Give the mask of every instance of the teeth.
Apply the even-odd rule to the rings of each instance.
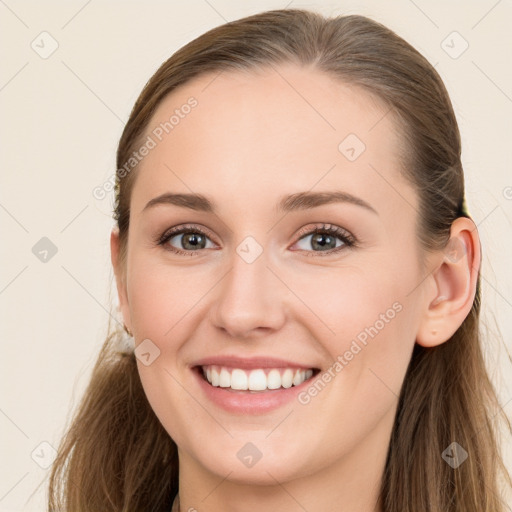
[[[268,373],[267,378],[267,388],[270,389],[277,389],[281,387],[281,376],[279,370],[275,369],[273,369]]]
[[[222,387],[230,387],[231,385],[231,376],[229,372],[224,368],[222,368],[220,372],[219,379],[219,386]]]
[[[302,383],[305,379],[305,370],[300,370],[302,371],[297,371],[293,377],[292,382],[293,385],[296,386]]]
[[[313,375],[313,370],[295,369],[288,368],[284,369],[261,369],[247,370],[210,365],[202,367],[203,373],[207,380],[212,386],[217,387],[229,388],[235,390],[241,390],[260,391],[277,389],[281,388],[288,388],[302,384],[305,380],[310,379]]]
[[[286,388],[290,388],[292,386],[293,376],[293,372],[290,368],[286,369],[281,378],[282,383],[282,387]]]
[[[242,370],[238,369],[234,369],[231,374],[231,388],[237,390],[248,390],[248,379],[246,373]]]
[[[211,377],[211,384],[214,386],[219,386],[220,382],[220,379],[219,372],[213,369],[212,368]]]
[[[263,370],[254,370],[250,372],[249,376],[248,389],[258,391],[267,389],[267,378]]]

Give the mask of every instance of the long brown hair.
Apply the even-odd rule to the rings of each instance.
[[[313,12],[291,9],[265,12],[221,25],[193,40],[164,62],[144,88],[134,106],[118,145],[114,220],[118,223],[121,248],[120,261],[125,264],[130,212],[130,199],[137,168],[126,172],[125,164],[147,135],[148,123],[162,100],[176,88],[203,73],[244,70],[289,63],[311,67],[347,83],[359,86],[378,98],[388,108],[402,134],[405,147],[402,170],[419,194],[418,237],[424,250],[442,249],[447,243],[452,222],[459,216],[468,216],[463,206],[464,184],[459,131],[449,96],[437,72],[414,48],[383,25],[359,15],[326,18]],[[499,413],[511,432],[511,424],[501,408],[484,363],[479,332],[480,284],[470,313],[450,340],[432,349],[415,345],[402,387],[381,487],[380,502],[384,512],[503,512],[499,476],[502,471],[509,486],[512,482],[500,454],[495,417]],[[133,352],[120,349],[123,329],[112,329],[99,355],[88,388],[63,439],[49,479],[49,511],[168,511],[178,489],[178,462],[176,446],[150,407],[141,384]],[[462,446],[469,456],[458,468],[452,468],[441,455],[453,441]]]

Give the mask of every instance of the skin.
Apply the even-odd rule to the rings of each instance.
[[[430,347],[447,341],[469,313],[475,292],[481,250],[475,225],[468,219],[457,219],[452,226],[452,239],[463,249],[461,258],[447,258],[445,252],[423,253],[416,235],[418,194],[399,172],[400,136],[387,109],[362,90],[333,79],[317,71],[284,64],[278,68],[253,71],[200,76],[164,98],[150,123],[147,135],[193,95],[199,103],[141,162],[132,195],[127,261],[119,260],[119,237],[115,228],[111,237],[112,258],[124,322],[133,333],[137,345],[149,338],[161,352],[149,367],[138,361],[139,374],[150,404],[179,449],[181,510],[236,511],[271,510],[289,511],[310,510],[357,512],[379,511],[377,500],[400,390],[415,342]],[[222,410],[205,397],[190,369],[195,360],[212,355],[269,356],[291,359],[327,371],[361,331],[372,325],[396,302],[402,309],[307,405],[296,401],[263,415],[235,415]],[[369,203],[377,213],[351,203],[334,203],[284,214],[275,209],[282,196],[299,192],[343,190]],[[191,223],[210,231],[207,247],[181,256],[153,242],[169,228]],[[325,223],[338,226],[354,235],[358,244],[328,255],[314,245],[306,231],[299,242],[299,229]],[[149,200],[165,192],[202,193],[218,205],[215,214],[165,204],[143,211]],[[349,133],[356,134],[367,147],[352,163],[337,148]],[[250,265],[239,256],[235,248],[249,235],[261,245],[263,253]],[[249,469],[237,459],[236,454],[249,441],[257,446],[263,457]],[[166,245],[186,250],[179,235]]]

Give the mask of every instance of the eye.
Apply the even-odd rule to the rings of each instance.
[[[157,243],[165,248],[165,249],[178,254],[192,256],[195,252],[199,252],[203,249],[213,248],[207,243],[212,241],[211,240],[206,232],[196,226],[189,226],[185,225],[177,228],[172,228],[164,233],[157,241]],[[174,244],[181,246],[181,248],[177,247]]]
[[[298,235],[300,238],[296,244],[302,250],[315,253],[324,253],[320,256],[336,253],[344,249],[354,246],[356,241],[354,237],[347,231],[337,226],[323,224],[312,227],[305,227]],[[307,233],[304,237],[304,233]],[[313,248],[312,252],[310,248]]]
[[[323,225],[310,226],[302,229],[298,234],[299,240],[295,243],[301,251],[312,253],[308,255],[329,255],[356,245],[356,240],[349,232],[337,226],[322,224]],[[180,255],[194,256],[203,249],[215,248],[215,244],[210,239],[209,231],[194,225],[184,225],[169,229],[156,240],[157,244],[164,247],[164,249]]]

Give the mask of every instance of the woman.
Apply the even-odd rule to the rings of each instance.
[[[498,483],[500,471],[511,481],[501,459],[492,420],[499,405],[483,361],[478,332],[480,245],[477,228],[465,209],[459,130],[447,92],[437,72],[417,51],[387,28],[360,15],[331,18],[300,10],[276,10],[249,17],[212,29],[175,53],[150,79],[134,106],[118,146],[115,219],[111,248],[122,319],[132,347],[123,350],[124,332],[117,328],[106,341],[81,404],[51,473],[49,510],[98,511],[304,510],[376,512],[421,511],[502,512]]]

